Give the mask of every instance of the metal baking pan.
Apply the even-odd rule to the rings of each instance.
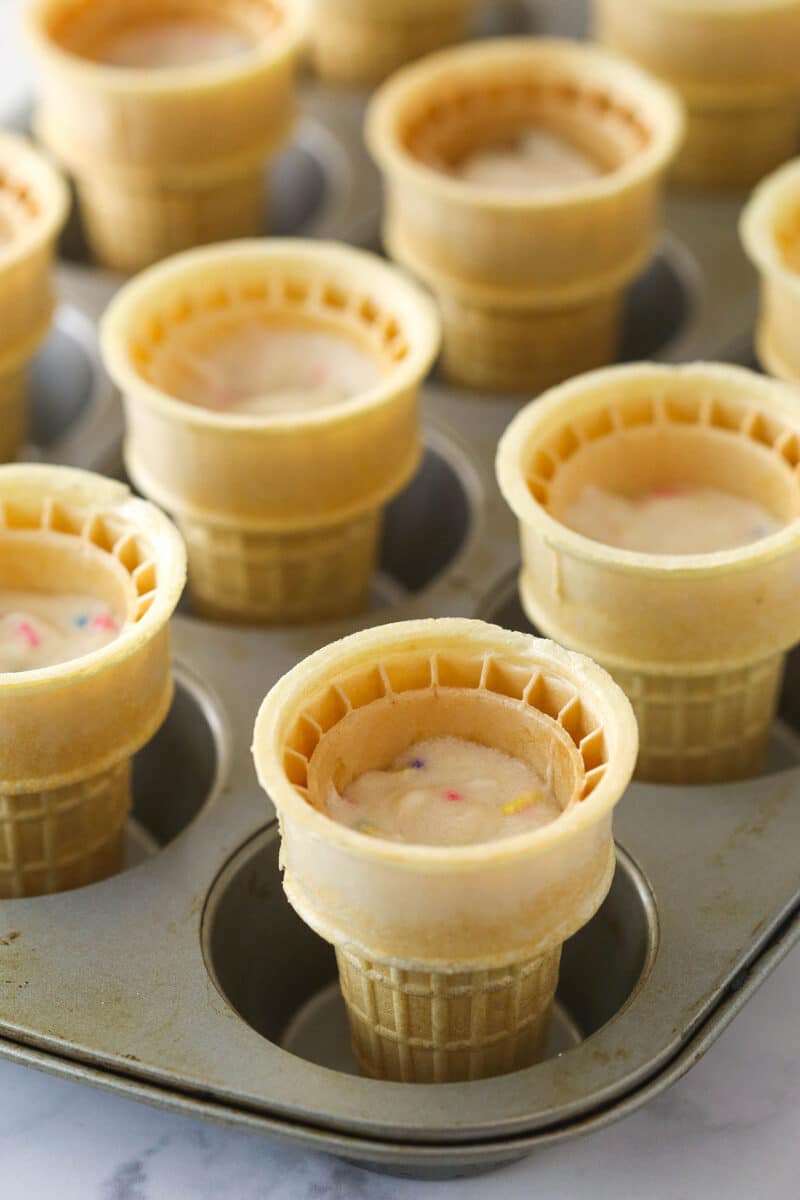
[[[249,750],[256,707],[274,680],[307,653],[337,636],[379,621],[442,615],[472,615],[526,628],[516,596],[517,531],[493,481],[496,440],[519,405],[508,399],[455,392],[433,377],[424,393],[426,455],[417,477],[389,509],[372,610],[361,619],[326,626],[259,631],[210,626],[183,614],[173,623],[178,688],[167,724],[136,760],[128,870],[111,881],[62,895],[0,905],[0,1055],[169,1107],[323,1149],[382,1170],[433,1177],[484,1170],[556,1141],[586,1133],[636,1109],[691,1067],[800,936],[800,882],[795,849],[800,837],[800,655],[790,657],[782,712],[763,777],[747,783],[707,788],[632,787],[617,811],[618,870],[609,899],[589,926],[566,945],[549,1057],[536,1067],[497,1079],[436,1087],[382,1083],[358,1077],[350,1054],[332,952],[297,919],[281,893],[274,814],[255,781]],[[667,205],[667,230],[655,261],[631,291],[621,357],[745,360],[756,308],[754,279],[737,242],[738,201],[674,196]],[[79,230],[72,227],[60,276],[61,304],[53,333],[34,364],[29,456],[118,473],[122,427],[119,406],[98,360],[95,323],[119,281],[85,264]],[[380,185],[360,143],[360,101],[315,90],[296,141],[278,171],[274,210],[280,231],[330,236],[370,245],[377,237]],[[553,3],[548,11],[574,23],[581,6]]]

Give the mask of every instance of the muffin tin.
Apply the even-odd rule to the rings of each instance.
[[[283,898],[278,867],[278,835],[269,804],[258,789],[249,750],[255,712],[269,686],[302,656],[338,636],[377,621],[444,615],[479,616],[510,627],[528,628],[516,597],[517,531],[493,481],[496,441],[519,405],[510,400],[451,391],[432,378],[424,395],[426,455],[417,477],[389,509],[372,611],[360,620],[287,630],[216,628],[182,614],[173,622],[178,692],[166,725],[135,761],[128,871],[105,883],[59,896],[5,902],[0,913],[0,1054],[170,1108],[275,1136],[395,1173],[434,1177],[481,1171],[549,1144],[597,1129],[638,1107],[689,1070],[800,936],[800,883],[795,850],[800,834],[800,653],[790,657],[782,710],[764,776],[746,783],[701,789],[633,785],[617,812],[618,868],[612,891],[595,920],[566,945],[549,1057],[535,1068],[487,1081],[431,1087],[382,1083],[358,1077],[350,1051],[332,950],[303,926]],[[747,361],[756,304],[753,276],[736,240],[739,201],[674,195],[668,203],[667,231],[653,265],[633,288],[628,307],[623,357]],[[79,237],[66,241],[59,312],[51,337],[34,364],[30,457],[119,473],[122,415],[98,359],[95,323],[117,282],[82,263]],[[337,237],[369,246],[377,242],[380,186],[360,144],[358,99],[314,90],[296,140],[280,165],[277,188],[280,231]],[[552,0],[553,11],[574,22],[578,6]]]

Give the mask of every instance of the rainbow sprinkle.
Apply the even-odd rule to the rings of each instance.
[[[79,628],[85,628],[89,623],[89,617],[85,613],[74,618],[74,625]]]
[[[92,622],[92,626],[95,628],[111,631],[117,631],[118,625],[114,618],[109,615],[98,615]]]
[[[529,791],[520,794],[510,801],[503,805],[503,814],[507,816],[515,815],[531,807],[542,800],[542,793],[538,791]]]
[[[458,802],[463,800],[463,795],[455,790],[447,790],[444,794],[446,800],[452,802]]]
[[[27,643],[32,648],[38,648],[41,644],[41,639],[31,624],[26,621],[22,621],[17,627],[17,632]]]

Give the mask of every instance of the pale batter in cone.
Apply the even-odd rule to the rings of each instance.
[[[535,392],[583,369],[614,360],[624,290],[652,256],[659,225],[659,206],[663,175],[678,147],[682,131],[681,107],[669,91],[637,69],[597,48],[570,41],[519,38],[474,44],[438,54],[400,72],[379,91],[368,114],[367,139],[386,179],[385,243],[391,255],[425,282],[440,300],[445,326],[444,368],[455,381],[484,390]],[[512,142],[534,130],[545,131],[593,162],[592,179],[515,192],[462,179],[457,172],[472,154]]]
[[[129,473],[141,491],[174,515],[188,543],[190,582],[195,608],[204,615],[243,622],[296,623],[335,617],[366,608],[384,506],[412,478],[421,456],[417,391],[439,348],[439,325],[433,305],[416,286],[374,256],[331,243],[272,240],[225,245],[181,255],[134,280],[111,305],[103,325],[103,358],[124,396],[128,428],[125,454]],[[279,329],[325,332],[362,351],[375,369],[376,385],[315,411],[289,407],[272,415],[215,411],[176,399],[169,389],[175,366],[219,329],[256,323]]]
[[[126,0],[36,0],[29,9],[28,30],[39,68],[39,101],[35,119],[38,135],[74,176],[90,247],[98,260],[112,269],[131,272],[180,250],[199,244],[258,234],[263,228],[263,172],[266,162],[289,136],[294,114],[294,70],[305,30],[303,0],[241,0],[221,7],[206,0],[144,0],[133,15]],[[103,61],[106,48],[114,37],[158,20],[214,21],[244,38],[247,51],[216,61],[149,69],[124,67]]]
[[[49,331],[54,307],[52,274],[55,243],[67,216],[69,201],[66,185],[54,169],[24,138],[8,133],[0,133],[0,463],[14,458],[24,436],[26,378],[29,361]]]
[[[776,710],[786,651],[800,639],[797,581],[800,568],[800,400],[794,391],[740,368],[701,364],[675,368],[647,364],[595,372],[552,391],[519,414],[502,438],[497,459],[499,486],[520,522],[523,564],[519,589],[526,615],[540,631],[598,660],[614,675],[633,703],[640,729],[639,777],[669,782],[714,782],[758,773]],[[586,484],[631,497],[661,486],[714,487],[761,505],[779,520],[779,531],[736,549],[689,555],[631,552],[582,536],[559,519]]]
[[[757,188],[743,212],[740,229],[745,250],[760,274],[761,288],[761,309],[756,338],[756,347],[761,363],[773,375],[794,384],[800,384],[800,160],[795,160],[774,173]]]
[[[674,169],[677,181],[702,188],[747,188],[797,152],[800,141],[800,2],[794,0],[601,0],[593,0],[598,38],[611,48],[630,57],[676,88],[688,107],[687,139]]]
[[[466,38],[473,4],[471,0],[312,0],[310,34],[312,55],[316,71],[324,79],[337,83],[366,86],[380,81],[407,62]]]
[[[152,737],[166,716],[173,695],[168,623],[185,581],[185,552],[175,528],[155,507],[133,498],[125,486],[89,473],[54,467],[16,466],[0,468],[0,587],[43,593],[90,593],[124,613],[125,622],[115,640],[89,654],[53,666],[0,674],[0,722],[4,731],[0,756],[0,897],[10,898],[66,890],[102,879],[120,868],[124,828],[130,805],[130,757]]]
[[[284,677],[266,697],[255,726],[254,753],[258,776],[280,816],[285,891],[297,913],[336,950],[355,1052],[364,1071],[373,1077],[418,1082],[442,1082],[485,1077],[529,1066],[541,1056],[555,990],[562,942],[589,920],[607,893],[613,874],[612,810],[628,784],[637,754],[636,726],[629,704],[608,676],[591,662],[542,640],[468,620],[422,620],[361,632],[321,650]],[[412,845],[387,841],[337,824],[325,814],[330,783],[340,790],[364,771],[384,767],[415,741],[443,734],[487,745],[551,771],[563,814],[544,828],[496,842],[459,846]]]

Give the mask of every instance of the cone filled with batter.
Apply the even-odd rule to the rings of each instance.
[[[185,581],[185,553],[177,531],[154,506],[133,498],[125,486],[85,472],[62,468],[20,465],[0,468],[0,717],[3,733],[0,755],[0,898],[12,898],[67,890],[106,878],[121,867],[124,829],[131,803],[130,758],[153,736],[168,712],[173,692],[168,623]]]
[[[761,308],[756,337],[756,348],[761,364],[773,375],[790,383],[800,384],[800,247],[800,160],[793,160],[764,181],[755,191],[743,212],[740,228],[744,248],[760,275],[761,289]]]
[[[800,2],[796,0],[650,0],[593,0],[598,38],[614,50],[626,55],[674,87],[684,99],[688,112],[687,139],[675,166],[675,179],[696,188],[748,188],[797,152],[800,141]]]
[[[102,340],[106,366],[123,392],[127,417],[126,464],[138,488],[174,515],[188,543],[190,583],[195,610],[213,618],[260,623],[297,623],[341,616],[367,607],[385,503],[409,482],[421,458],[417,391],[439,348],[439,324],[433,305],[416,286],[372,254],[329,243],[276,240],[230,244],[187,253],[143,274],[120,293],[105,316]]]
[[[761,767],[777,704],[787,650],[800,640],[796,585],[800,563],[800,401],[795,391],[740,368],[703,364],[675,368],[648,364],[599,371],[561,386],[521,412],[502,438],[496,463],[501,490],[520,522],[523,564],[519,589],[525,613],[538,630],[602,662],[632,701],[640,729],[639,777],[664,782],[707,783],[755,775]]]
[[[263,231],[265,202],[263,176],[265,165],[289,136],[294,114],[294,70],[304,34],[303,0],[240,0],[220,6],[207,0],[144,0],[133,7],[125,0],[36,0],[29,8],[27,27],[38,66],[39,98],[34,122],[40,138],[74,176],[89,247],[100,264],[130,273],[181,249],[229,238],[253,236]]]
[[[0,462],[13,459],[23,439],[25,426],[25,396],[28,364],[50,329],[54,307],[53,276],[54,246],[67,217],[69,201],[66,184],[48,162],[24,138],[0,131]]]
[[[316,653],[280,680],[264,701],[255,726],[254,754],[259,779],[280,814],[285,891],[293,908],[322,937],[335,946],[354,1050],[363,1070],[372,1077],[409,1082],[442,1082],[481,1078],[531,1066],[543,1051],[557,981],[562,943],[591,918],[608,891],[614,871],[612,810],[627,786],[636,757],[637,731],[629,704],[611,679],[592,663],[548,642],[474,621],[449,619],[402,623],[355,634]],[[548,779],[556,816],[541,828],[515,833],[517,815],[502,816],[510,828],[499,840],[422,844],[362,824],[352,829],[331,816],[333,799],[368,772],[394,770],[395,759],[422,739],[457,738],[463,750],[505,754]],[[503,810],[515,814],[521,803],[512,800]]]
[[[681,140],[682,112],[671,92],[636,68],[595,47],[565,40],[519,38],[477,43],[436,54],[398,73],[379,90],[368,113],[367,139],[386,181],[385,243],[390,255],[432,288],[444,318],[444,370],[454,381],[486,391],[536,392],[582,370],[612,361],[616,354],[625,289],[651,258],[657,236],[663,175]]]
[[[378,82],[406,63],[467,37],[473,0],[313,0],[310,28],[311,48],[316,71],[323,79],[336,83],[365,86]]]

